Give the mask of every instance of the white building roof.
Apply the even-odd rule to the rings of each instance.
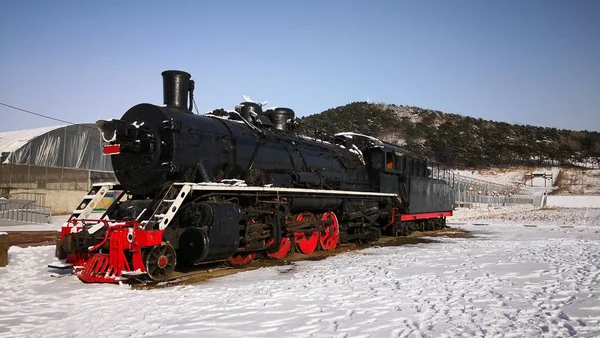
[[[15,151],[19,149],[35,138],[53,130],[58,129],[65,126],[61,126],[45,127],[40,128],[21,130],[16,131],[4,132],[0,133],[0,153],[5,152],[11,152]]]

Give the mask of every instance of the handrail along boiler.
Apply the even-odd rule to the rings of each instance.
[[[98,121],[97,125],[105,142],[104,154],[110,156],[118,183],[96,183],[63,227],[56,246],[56,254],[83,282],[116,282],[145,277],[157,281],[168,280],[177,265],[224,261],[237,266],[247,264],[259,255],[279,260],[293,250],[307,255],[317,250],[330,250],[344,242],[377,240],[382,235],[406,235],[416,230],[432,230],[444,227],[446,218],[452,215],[453,197],[451,188],[443,181],[431,178],[425,161],[415,157],[404,149],[369,136],[352,133],[341,133],[317,139],[297,134],[295,112],[288,108],[267,108],[249,100],[241,103],[232,111],[218,109],[204,115],[192,114],[194,82],[187,72],[170,70],[162,73],[164,106],[143,103],[132,107],[118,120]],[[95,207],[111,191],[116,192],[114,201],[99,218],[89,219]]]

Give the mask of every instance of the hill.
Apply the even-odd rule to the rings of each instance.
[[[317,114],[298,119],[300,132],[306,135],[318,137],[322,135],[345,131],[355,132],[375,136],[385,141],[397,144],[419,155],[452,167],[462,168],[501,167],[520,165],[542,166],[589,165],[600,166],[600,132],[576,131],[492,121],[411,106],[361,102],[354,102],[343,106],[333,108]]]

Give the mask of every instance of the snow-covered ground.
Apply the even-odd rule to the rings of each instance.
[[[434,238],[439,242],[395,247],[377,247],[346,253],[320,261],[297,262],[291,265],[257,269],[197,284],[150,290],[134,290],[127,286],[83,284],[73,277],[53,278],[45,265],[55,261],[52,246],[25,248],[11,247],[9,267],[0,269],[0,337],[29,337],[86,336],[116,337],[163,336],[226,337],[577,337],[600,337],[600,214],[597,210],[526,210],[519,207],[499,209],[493,217],[488,211],[457,210],[457,221],[467,222],[456,226],[473,232],[473,238]],[[493,222],[486,223],[476,220],[482,213]]]
[[[457,208],[454,213],[449,222],[460,222],[469,221],[477,223],[488,222],[515,225],[538,225],[545,226],[549,225],[562,226],[597,226],[596,230],[600,230],[600,209],[594,208],[545,208],[541,209],[530,205],[517,205],[508,207],[486,207],[470,209],[466,208]]]
[[[48,224],[41,223],[43,224],[30,223],[26,224],[10,225],[0,226],[0,231],[60,231],[62,226],[70,216],[60,215],[62,216],[52,216],[52,221]]]

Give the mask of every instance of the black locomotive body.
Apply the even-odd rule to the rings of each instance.
[[[165,107],[142,103],[133,107],[118,120],[96,122],[106,143],[105,153],[110,156],[121,194],[101,218],[135,223],[133,235],[127,237],[130,243],[136,242],[131,238],[161,237],[159,245],[141,244],[140,255],[148,274],[155,279],[161,279],[172,271],[174,264],[168,258],[174,256],[178,261],[193,264],[227,259],[232,264],[245,264],[261,252],[272,258],[282,258],[294,247],[301,252],[310,253],[318,248],[328,250],[345,241],[372,241],[383,235],[405,235],[413,231],[441,228],[454,208],[452,189],[444,182],[430,177],[426,161],[414,157],[404,149],[365,135],[346,133],[316,138],[298,135],[294,130],[296,124],[294,112],[287,108],[264,109],[255,102],[243,102],[233,111],[216,110],[206,115],[192,114],[194,83],[187,72],[165,71],[163,77]],[[108,241],[110,226],[106,223],[92,232],[86,225],[79,231],[65,230],[57,246],[57,257],[89,251],[90,244],[97,246]],[[64,227],[72,228],[90,207],[84,202]],[[136,249],[130,249],[124,261],[134,264]],[[85,196],[90,196],[104,193],[97,189]]]
[[[175,182],[219,182],[225,179],[254,180],[256,184],[271,184],[283,187],[323,187],[330,189],[369,191],[373,189],[366,174],[365,168],[356,155],[333,145],[300,137],[288,131],[271,128],[259,128],[252,124],[246,124],[240,120],[219,118],[215,115],[200,116],[166,107],[160,107],[148,104],[140,104],[130,109],[121,120],[101,121],[105,136],[126,134],[128,137],[119,137],[120,154],[113,156],[112,162],[116,176],[123,187],[134,194],[150,196],[166,183]],[[241,103],[243,109],[254,103]]]

